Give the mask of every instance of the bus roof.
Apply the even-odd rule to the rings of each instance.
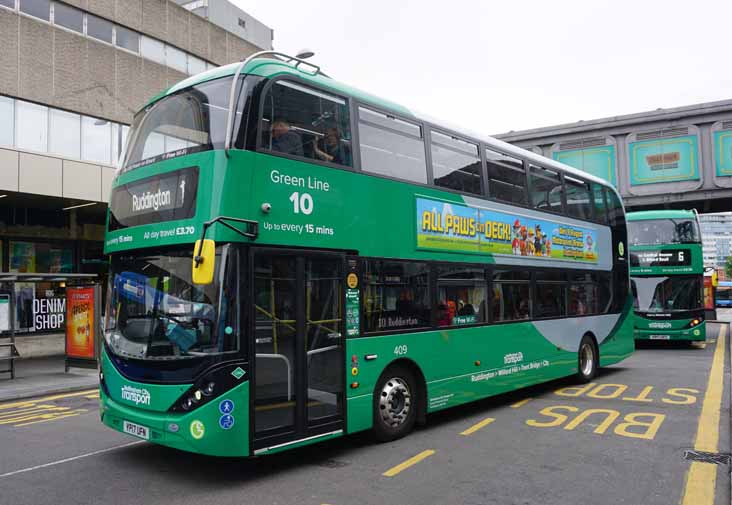
[[[290,75],[332,91],[332,93],[353,97],[365,104],[388,110],[400,115],[407,119],[426,122],[438,128],[481,142],[506,154],[517,156],[544,166],[557,169],[571,175],[611,188],[616,194],[618,201],[622,202],[622,198],[615,187],[605,180],[570,166],[494,138],[478,133],[472,132],[462,127],[451,125],[442,120],[434,119],[425,114],[420,114],[394,102],[386,100],[335,80],[321,73],[316,73],[279,59],[261,56],[248,62],[241,73],[271,78],[283,75]],[[172,86],[150,100],[149,105],[164,97],[194,85],[234,74],[241,63],[237,62],[212,69],[190,77]]]
[[[687,218],[696,219],[697,213],[693,210],[652,210],[648,211],[639,211],[627,213],[626,217],[628,221],[652,220],[657,219],[670,219]]]

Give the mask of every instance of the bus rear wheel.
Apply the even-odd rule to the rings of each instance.
[[[405,436],[413,429],[417,415],[417,392],[416,381],[413,374],[405,367],[397,365],[390,367],[382,373],[374,391],[374,415],[373,432],[376,439],[381,442],[391,441]]]
[[[594,340],[586,334],[581,341],[578,354],[578,378],[581,383],[585,383],[589,382],[597,375],[599,364],[599,357]]]

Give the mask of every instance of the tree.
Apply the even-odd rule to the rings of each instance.
[[[727,279],[731,279],[732,277],[732,256],[728,256],[726,259],[724,269],[725,275]]]

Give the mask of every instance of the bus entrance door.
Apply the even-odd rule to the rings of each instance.
[[[254,436],[253,448],[257,453],[310,438],[317,438],[343,429],[344,388],[343,287],[344,256],[336,254],[289,252],[268,249],[254,251],[252,261],[254,344],[253,352],[255,356],[253,413]]]

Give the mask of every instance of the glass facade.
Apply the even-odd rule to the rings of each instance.
[[[707,214],[699,214],[703,246],[704,265],[723,269],[726,261],[726,257],[732,256],[732,212],[723,212],[725,213]]]

